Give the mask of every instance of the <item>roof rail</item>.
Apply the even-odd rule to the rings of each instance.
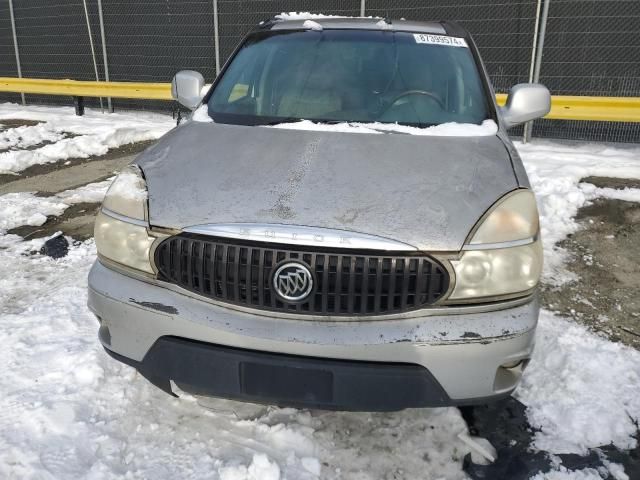
[[[447,34],[452,36],[461,37],[466,37],[470,34],[458,23],[453,21],[445,20],[438,21],[444,28]]]
[[[260,22],[259,21],[258,28],[261,29],[266,29],[270,28],[278,21],[277,17],[274,16],[267,19]]]

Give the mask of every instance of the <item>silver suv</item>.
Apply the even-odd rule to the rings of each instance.
[[[549,112],[550,93],[541,85],[518,85],[512,89],[505,107],[499,106],[471,36],[456,24],[362,19],[322,18],[266,21],[245,38],[208,91],[200,73],[180,71],[173,80],[174,97],[195,113],[136,159],[112,184],[96,221],[95,238],[99,256],[89,275],[89,306],[100,322],[99,338],[109,355],[135,368],[153,384],[172,394],[175,386],[189,393],[286,406],[372,411],[479,403],[507,396],[515,389],[532,353],[539,306],[536,294],[542,263],[537,207],[523,165],[505,129]]]

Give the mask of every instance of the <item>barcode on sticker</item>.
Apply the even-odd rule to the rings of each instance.
[[[414,34],[414,36],[416,43],[443,45],[468,48],[466,41],[462,38],[445,36],[440,35],[422,34]]]

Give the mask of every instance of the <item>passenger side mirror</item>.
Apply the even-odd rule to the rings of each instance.
[[[503,122],[507,128],[532,120],[545,116],[550,111],[551,105],[551,96],[549,90],[544,86],[540,84],[518,84],[511,88],[507,100],[506,105],[500,109]]]
[[[204,85],[204,77],[198,72],[190,70],[181,70],[172,78],[171,89],[172,97],[182,105],[192,110],[195,109],[202,99],[202,92]]]

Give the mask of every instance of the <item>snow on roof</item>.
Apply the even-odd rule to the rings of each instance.
[[[305,20],[303,24],[303,28],[304,28],[316,31],[322,31],[323,29],[322,25],[312,20]]]
[[[327,18],[366,18],[364,17],[354,17],[338,15],[329,15],[320,13],[302,12],[282,12],[274,17],[279,20],[311,20]]]
[[[371,29],[376,28],[386,30],[400,30],[406,32],[422,33],[446,35],[447,31],[441,22],[433,21],[413,21],[402,18],[393,22],[385,20],[382,16],[361,16],[331,15],[319,13],[303,12],[283,12],[274,16],[272,21],[261,21],[258,26],[263,26],[267,25],[272,29],[296,29],[301,28],[300,23],[308,20],[315,21],[326,28]]]
[[[376,24],[376,26],[383,30],[388,30],[392,29],[392,25],[383,19],[380,19]]]

